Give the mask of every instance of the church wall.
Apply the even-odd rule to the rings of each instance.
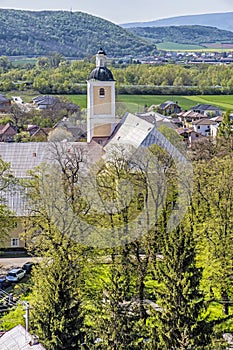
[[[92,135],[96,137],[101,136],[109,136],[111,134],[112,130],[112,124],[105,124],[95,123],[94,126],[94,135]]]
[[[93,98],[94,106],[94,114],[97,115],[107,115],[112,114],[111,94],[111,86],[104,86],[105,94],[104,96],[100,96],[99,93],[100,87],[98,86],[94,86],[93,88],[93,92],[94,100]]]

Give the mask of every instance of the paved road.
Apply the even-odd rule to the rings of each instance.
[[[21,257],[17,258],[0,258],[0,271],[1,273],[5,272],[10,269],[14,267],[22,267],[25,262],[30,261],[35,261],[39,259],[40,258],[24,257]]]
[[[4,267],[19,266],[19,267],[23,265],[24,263],[28,261],[32,261],[33,259],[30,257],[21,257],[19,258],[0,258],[0,265],[3,265]]]

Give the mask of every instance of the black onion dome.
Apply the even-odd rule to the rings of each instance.
[[[104,67],[98,67],[94,69],[89,76],[88,80],[95,79],[95,80],[104,81],[114,81],[114,79],[112,73],[108,68]]]
[[[98,52],[98,54],[101,54],[106,55],[106,53],[102,48],[101,46]]]

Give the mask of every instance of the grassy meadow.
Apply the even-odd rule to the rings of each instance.
[[[126,110],[132,112],[138,112],[142,111],[145,105],[149,106],[153,105],[157,105],[164,102],[169,100],[173,101],[177,101],[183,110],[187,110],[199,103],[205,104],[209,104],[217,106],[224,110],[229,110],[233,111],[233,95],[194,95],[192,96],[188,95],[184,96],[178,95],[116,95],[116,105],[119,110]],[[87,106],[87,95],[59,95],[67,100],[80,106],[81,109],[85,109]],[[30,91],[18,92],[12,91],[5,95],[9,98],[12,96],[21,96],[25,102],[30,102],[34,96],[40,95],[37,93],[36,95],[35,91]]]
[[[183,110],[188,110],[193,106],[199,103],[205,104],[209,104],[217,106],[224,110],[229,110],[233,111],[233,95],[197,95],[191,96],[169,95],[118,95],[116,98],[117,105],[123,105],[125,109],[128,105],[130,111],[134,112],[142,110],[145,105],[149,106],[153,105],[157,105],[164,102],[168,100],[177,101]],[[86,108],[87,100],[85,95],[66,95],[67,100],[68,99],[73,103],[78,104],[82,108]]]

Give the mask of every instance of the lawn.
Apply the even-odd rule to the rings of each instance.
[[[191,96],[169,95],[119,95],[116,97],[117,107],[121,108],[126,109],[133,112],[142,111],[145,105],[150,106],[153,104],[156,105],[164,102],[168,100],[177,101],[183,110],[188,110],[193,106],[199,103],[204,104],[209,104],[217,106],[225,110],[229,110],[233,111],[233,95],[199,95]],[[86,95],[66,95],[66,98],[72,102],[78,104],[82,108],[86,108]]]
[[[65,98],[69,100],[73,103],[79,105],[81,109],[86,108],[87,104],[87,96],[85,95],[63,95]]]

